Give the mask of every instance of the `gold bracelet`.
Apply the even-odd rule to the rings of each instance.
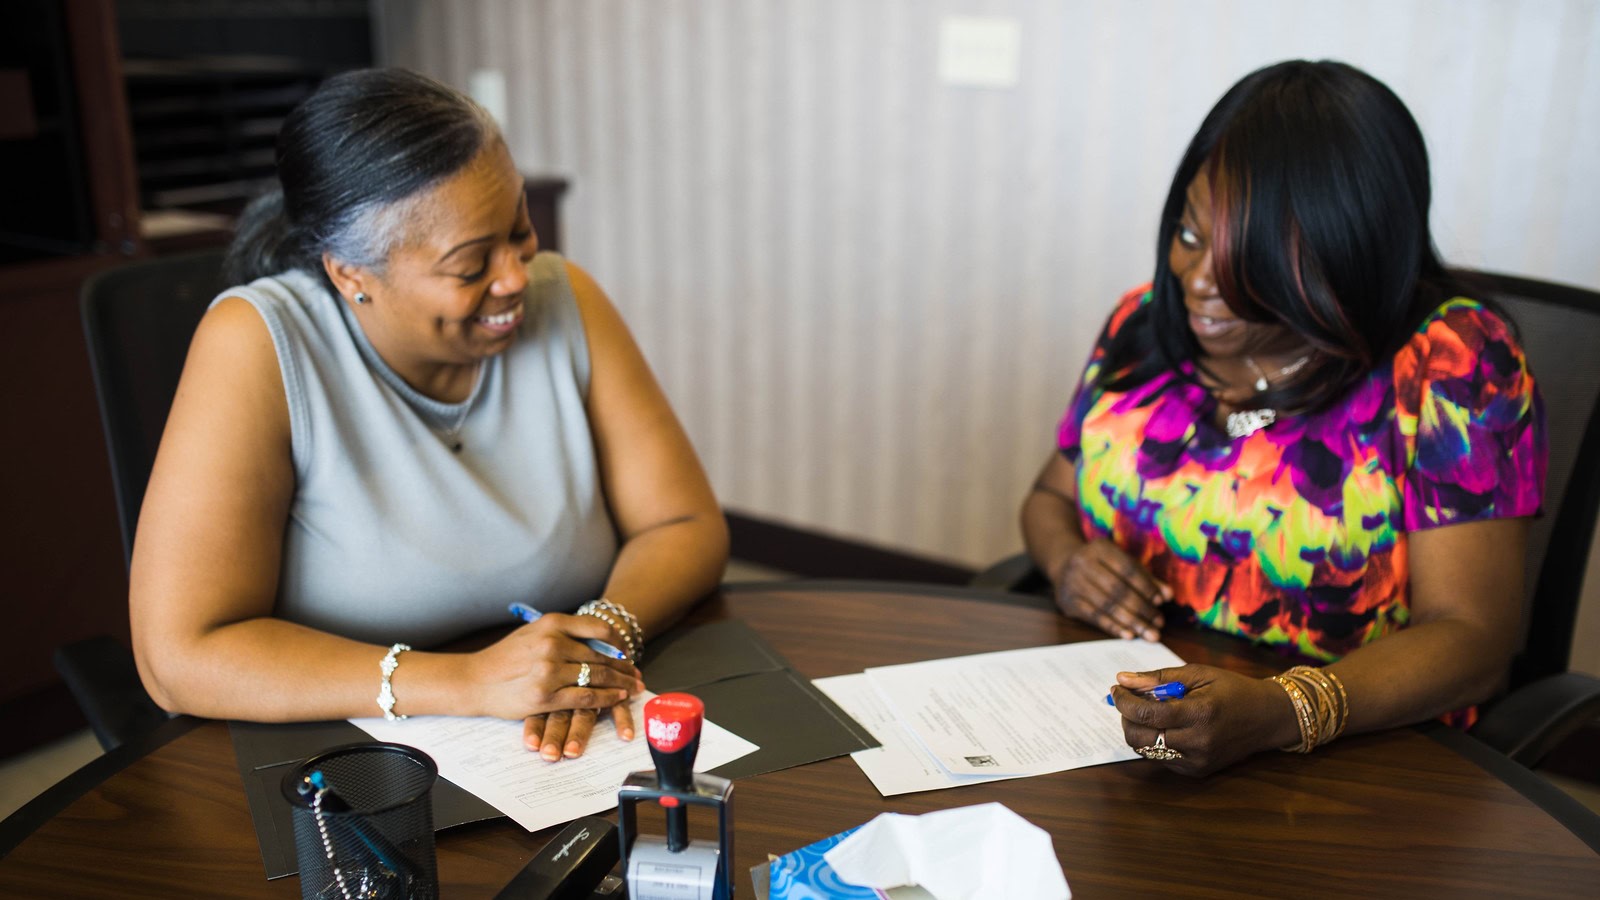
[[[1318,739],[1311,744],[1313,748],[1323,743],[1332,732],[1336,724],[1333,718],[1336,714],[1336,705],[1331,700],[1331,687],[1327,686],[1326,682],[1315,677],[1311,668],[1306,666],[1296,666],[1283,673],[1283,676],[1299,685],[1306,696],[1312,717],[1318,727],[1314,730]]]
[[[1302,728],[1302,744],[1299,752],[1306,752],[1339,737],[1347,725],[1349,712],[1348,697],[1338,676],[1326,669],[1302,665],[1294,667],[1274,678],[1292,697],[1304,701],[1304,707],[1296,703],[1297,716],[1303,724],[1308,720],[1312,725],[1311,729]],[[1298,688],[1298,694],[1290,688],[1291,684]]]
[[[1318,670],[1333,683],[1337,690],[1342,712],[1338,730],[1333,737],[1337,738],[1343,731],[1348,722],[1349,710],[1348,698],[1344,686],[1338,676],[1329,669],[1325,668]]]
[[[1336,708],[1325,693],[1323,684],[1307,673],[1306,667],[1295,667],[1283,675],[1298,684],[1304,692],[1316,725],[1315,733],[1316,739],[1312,744],[1312,749],[1324,742],[1331,733],[1334,725],[1332,718]]]
[[[1297,726],[1301,739],[1298,744],[1285,745],[1279,749],[1291,752],[1305,752],[1310,731],[1310,726],[1304,700],[1303,693],[1299,687],[1280,675],[1275,675],[1270,678],[1285,691],[1291,702]]]
[[[1348,701],[1341,683],[1336,682],[1338,677],[1325,669],[1306,666],[1296,666],[1288,674],[1299,677],[1304,685],[1308,684],[1312,689],[1319,714],[1321,745],[1330,742],[1342,734],[1348,719]]]
[[[1290,752],[1308,753],[1316,745],[1317,727],[1306,692],[1296,681],[1281,675],[1276,675],[1271,678],[1286,691],[1294,708],[1301,736],[1301,742],[1297,745],[1290,745],[1280,748]]]

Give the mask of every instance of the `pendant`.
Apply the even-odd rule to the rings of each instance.
[[[1276,419],[1276,412],[1271,409],[1258,409],[1254,410],[1243,410],[1228,414],[1226,422],[1226,429],[1230,438],[1237,439],[1250,435],[1273,423]]]
[[[1267,391],[1271,385],[1263,375],[1257,378],[1254,384],[1254,388],[1258,393]]]

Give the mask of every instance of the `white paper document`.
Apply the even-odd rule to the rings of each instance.
[[[871,669],[864,673],[895,717],[945,771],[954,776],[1027,776],[1138,758],[1123,738],[1120,715],[1104,698],[1118,671],[1142,671],[1183,665],[1183,661],[1163,645],[1141,641],[1112,639],[998,652]]]
[[[882,747],[852,752],[851,756],[882,796],[888,796],[1021,777],[1012,775],[953,775],[944,769],[920,741],[898,721],[892,710],[878,694],[865,672],[813,680],[814,684],[877,739]]]
[[[434,758],[441,775],[497,808],[530,832],[611,809],[617,804],[618,791],[627,773],[654,768],[642,727],[636,727],[633,742],[620,740],[608,716],[600,719],[582,756],[553,763],[526,749],[522,741],[523,722],[486,717],[418,716],[390,722],[380,717],[349,720],[378,740],[414,746]],[[694,770],[706,771],[755,751],[759,747],[711,722],[704,721]],[[643,703],[653,695],[647,692],[632,702],[634,722],[643,726]]]

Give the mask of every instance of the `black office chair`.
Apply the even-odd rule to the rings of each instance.
[[[130,562],[137,519],[150,472],[193,334],[211,299],[226,286],[222,277],[222,249],[133,263],[92,277],[82,289],[81,309],[93,378],[106,437],[125,556]],[[55,665],[83,711],[102,747],[109,750],[163,723],[168,717],[143,689],[130,650],[114,637],[98,636],[64,645],[54,652]]]
[[[1531,768],[1574,732],[1600,716],[1600,680],[1568,670],[1571,645],[1587,562],[1600,508],[1600,356],[1600,292],[1490,272],[1460,272],[1476,291],[1497,301],[1514,319],[1547,407],[1550,453],[1544,516],[1534,521],[1529,537],[1526,589],[1528,600],[1523,647],[1511,665],[1508,692],[1486,706],[1471,735]],[[1049,593],[1049,582],[1023,553],[996,563],[973,577],[972,586],[1026,593]]]

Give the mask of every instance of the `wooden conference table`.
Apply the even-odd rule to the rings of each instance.
[[[738,781],[735,794],[737,896],[752,896],[748,871],[772,853],[781,854],[891,811],[913,814],[997,800],[1049,832],[1075,897],[1593,896],[1600,879],[1596,818],[1526,771],[1449,729],[1425,726],[1343,739],[1308,756],[1266,753],[1201,781],[1175,775],[1150,762],[1134,761],[1023,779],[883,799],[846,756]],[[0,825],[0,897],[120,897],[132,896],[299,897],[297,877],[267,882],[226,724],[180,717],[138,746],[126,746],[91,764]],[[750,624],[809,678],[857,672],[864,667],[1103,637],[1057,616],[1043,600],[949,588],[865,583],[788,582],[727,587],[693,613],[704,622],[734,616]],[[558,829],[532,834],[503,819],[445,830],[436,841],[444,898],[492,897]],[[1165,642],[1184,659],[1264,675],[1282,662],[1219,635],[1171,629]]]

